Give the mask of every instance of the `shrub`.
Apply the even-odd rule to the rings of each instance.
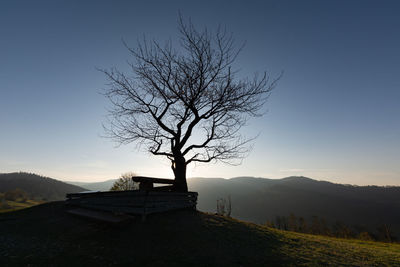
[[[0,209],[9,209],[10,207],[7,202],[4,198],[1,198],[0,201]]]
[[[133,172],[128,172],[123,174],[122,174],[120,178],[116,181],[114,183],[110,190],[113,191],[119,191],[134,190],[138,189],[138,187],[137,183],[133,182],[132,177],[136,176],[137,175]]]
[[[5,192],[4,197],[6,200],[15,201],[26,202],[27,198],[28,200],[28,195],[26,192],[19,188],[14,189],[16,190],[12,190]]]
[[[364,240],[367,241],[374,241],[374,240],[370,235],[368,232],[361,232],[358,237],[358,239]]]

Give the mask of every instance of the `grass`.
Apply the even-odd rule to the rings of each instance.
[[[5,201],[7,205],[6,207],[0,207],[0,213],[9,212],[18,210],[31,207],[37,205],[44,203],[42,202],[44,201],[27,200],[23,202],[19,201],[13,201],[7,200]]]
[[[289,255],[293,254],[299,256],[299,265],[309,265],[319,266],[323,265],[340,266],[400,266],[400,245],[378,242],[355,240],[343,239],[290,232],[279,231],[282,235],[280,239],[285,244],[282,248],[285,254]]]
[[[180,211],[149,216],[145,223],[138,219],[122,225],[111,225],[83,219],[69,215],[65,212],[67,208],[62,202],[53,202],[14,212],[0,214],[0,266],[69,266],[73,265],[80,266],[322,266],[400,266],[400,245],[365,241],[341,239],[283,231],[216,215],[190,211]]]

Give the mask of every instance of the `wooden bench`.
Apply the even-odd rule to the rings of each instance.
[[[139,190],[144,191],[164,191],[162,192],[174,191],[174,180],[170,179],[156,178],[147,177],[139,176],[135,176],[131,178],[134,182],[139,183]],[[166,184],[169,186],[166,186],[154,187],[154,184]]]

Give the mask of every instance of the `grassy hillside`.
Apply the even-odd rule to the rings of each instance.
[[[8,200],[4,200],[4,202],[0,203],[0,213],[9,212],[18,210],[31,207],[39,204],[43,203],[43,201],[27,200],[25,202],[13,201]]]
[[[282,231],[219,216],[193,211],[182,211],[151,216],[144,224],[138,219],[124,225],[109,225],[79,218],[68,214],[63,202],[53,202],[14,212],[0,214],[0,266],[45,266],[50,264],[54,266],[112,266],[116,265],[153,266],[318,266],[322,265],[339,266],[400,266],[400,245],[394,244],[367,242],[330,238]]]
[[[51,178],[40,176],[35,174],[19,172],[20,173],[8,173],[0,174],[0,192],[4,192],[12,190],[19,188],[28,193],[30,199],[52,201],[57,200],[61,200],[65,199],[66,193],[70,193],[81,192],[87,190],[87,189],[77,186],[65,183]]]

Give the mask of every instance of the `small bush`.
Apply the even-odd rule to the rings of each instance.
[[[0,209],[9,209],[10,207],[6,200],[4,199],[6,198],[0,198]]]
[[[366,241],[374,241],[374,240],[370,235],[368,232],[361,232],[358,237],[358,239],[360,239]]]
[[[27,198],[28,200],[28,195],[26,192],[19,188],[14,189],[16,190],[12,190],[5,192],[4,197],[6,200],[15,201],[26,202]]]

